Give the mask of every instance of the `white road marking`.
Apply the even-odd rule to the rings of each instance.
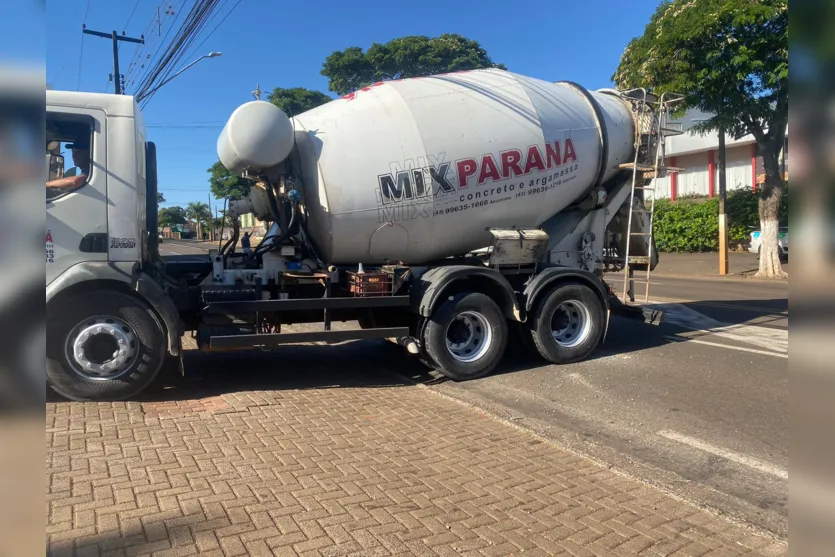
[[[166,250],[165,253],[167,255],[183,255],[180,253]]]
[[[720,322],[681,304],[673,303],[655,303],[651,302],[648,306],[660,309],[665,312],[664,322],[671,323],[695,331],[704,331],[716,336],[752,345],[769,350],[773,352],[788,353],[788,330],[770,328],[744,324],[734,325]]]
[[[706,442],[673,431],[665,430],[656,432],[660,436],[675,441],[748,467],[777,477],[783,479],[788,479],[788,470],[784,469],[772,464],[710,444]]]
[[[765,355],[788,359],[789,358],[788,354],[784,354],[771,351],[761,350],[724,344],[711,342],[687,337],[668,336],[664,336],[665,339],[678,342],[691,342],[704,345],[724,348],[741,351]]]

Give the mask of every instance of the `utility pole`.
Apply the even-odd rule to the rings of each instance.
[[[725,135],[724,129],[720,127],[718,138],[718,148],[719,196],[719,275],[728,275],[728,227],[726,207],[726,158]]]
[[[119,66],[118,53],[118,42],[123,41],[141,44],[144,44],[144,35],[139,38],[128,37],[123,34],[119,36],[115,30],[110,34],[102,32],[90,30],[84,24],[81,32],[103,38],[109,38],[112,40],[113,52],[113,63],[114,71],[113,75],[114,85],[114,90],[116,94],[124,94]]]

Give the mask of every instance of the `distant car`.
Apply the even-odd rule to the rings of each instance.
[[[784,259],[788,258],[789,246],[789,232],[788,227],[779,227],[778,232],[778,247],[780,251],[780,256]],[[750,242],[748,251],[759,255],[761,250],[761,230],[753,230],[750,234]]]

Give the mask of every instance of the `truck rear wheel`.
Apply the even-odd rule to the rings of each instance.
[[[490,373],[500,363],[505,351],[508,333],[507,323],[498,305],[489,297],[480,293],[459,293],[446,301],[437,308],[428,322],[424,331],[424,345],[428,355],[433,363],[437,364],[442,374],[455,381],[460,381],[482,377]]]
[[[46,351],[46,377],[48,385],[61,396],[75,401],[102,401],[123,400],[134,396],[147,387],[156,377],[166,356],[165,335],[149,307],[132,296],[113,291],[100,290],[63,302],[49,320]]]
[[[604,309],[599,299],[589,287],[579,284],[571,283],[557,286],[541,297],[532,316],[530,327],[531,338],[538,353],[549,362],[557,364],[565,364],[585,360],[597,347],[605,330],[605,318]]]

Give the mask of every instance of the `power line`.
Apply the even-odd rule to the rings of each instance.
[[[78,68],[77,87],[77,91],[80,91],[80,85],[83,55],[84,37],[83,33],[82,36],[80,47]],[[83,21],[82,27],[84,28],[86,25],[86,21],[88,14],[90,6],[91,0],[88,0],[86,6]]]
[[[154,20],[153,14],[152,16],[143,32],[143,35],[149,37],[149,38],[144,45],[136,50],[132,59],[128,66],[128,71],[126,75],[129,77],[133,70],[135,66],[136,61],[140,53],[145,49],[149,47],[154,41],[150,37],[154,36],[150,34],[151,25],[153,24]],[[161,0],[160,4],[157,8],[157,11],[154,13],[158,13],[159,8],[165,0]]]
[[[160,65],[160,61],[154,62],[175,23],[185,4],[185,0],[181,0],[178,10],[173,13],[174,17],[169,28],[167,30],[159,45],[153,55],[147,57],[152,61],[150,66],[141,77],[137,95],[147,84],[148,78],[153,75],[155,71]],[[197,5],[196,1],[189,14],[193,12]],[[163,54],[164,57],[169,48],[170,50],[170,45]],[[177,35],[173,38],[172,43],[176,40]]]
[[[199,50],[205,43],[217,30],[226,20],[229,16],[241,2],[241,0],[238,0],[234,6],[229,10],[223,18],[218,24],[210,33],[194,50]]]
[[[163,83],[174,72],[182,57],[202,30],[213,11],[217,8],[218,0],[208,0],[204,3],[195,4],[161,58],[155,65],[150,75],[143,80],[136,95],[140,102],[140,107],[146,106],[153,92],[148,97],[143,99],[150,91],[157,91],[152,87],[158,83]]]
[[[124,34],[126,33],[126,29],[132,19],[135,12],[139,4],[140,0],[136,0],[136,1],[127,21],[123,27],[123,29],[122,33]],[[120,52],[121,43],[119,43],[117,47],[117,51]]]
[[[162,37],[153,54],[154,55],[150,55],[150,48],[147,57],[149,60],[148,67],[139,78],[140,83],[139,88],[141,88],[143,84],[153,72],[159,63],[157,57],[160,52],[179,17],[184,11],[186,0],[181,0],[176,11],[171,8],[172,12],[166,11],[166,15],[173,15],[171,22],[166,31],[164,36],[160,34],[158,35]],[[190,11],[185,13],[187,19],[189,13],[195,9],[197,3],[195,2]],[[177,38],[175,33],[172,43]],[[169,45],[163,53],[167,51]]]
[[[126,29],[132,19],[141,0],[136,0],[136,3],[135,3],[133,8],[127,21],[123,27],[123,32],[126,32]]]
[[[175,9],[168,0],[161,0],[156,9],[153,13],[143,34],[152,37],[145,46],[137,50],[128,68],[128,78],[132,86],[138,79],[141,83],[153,65],[151,53],[153,51],[153,59],[157,55],[163,43],[168,36],[174,23],[182,12],[186,0],[181,0]],[[162,33],[162,21],[164,17],[170,24],[166,23],[166,32],[163,38]],[[156,21],[159,31],[155,34],[151,33],[151,29]],[[168,2],[168,6],[162,13],[160,9]],[[143,60],[147,60],[147,69],[145,68],[146,64]],[[174,15],[172,19],[167,18]]]

